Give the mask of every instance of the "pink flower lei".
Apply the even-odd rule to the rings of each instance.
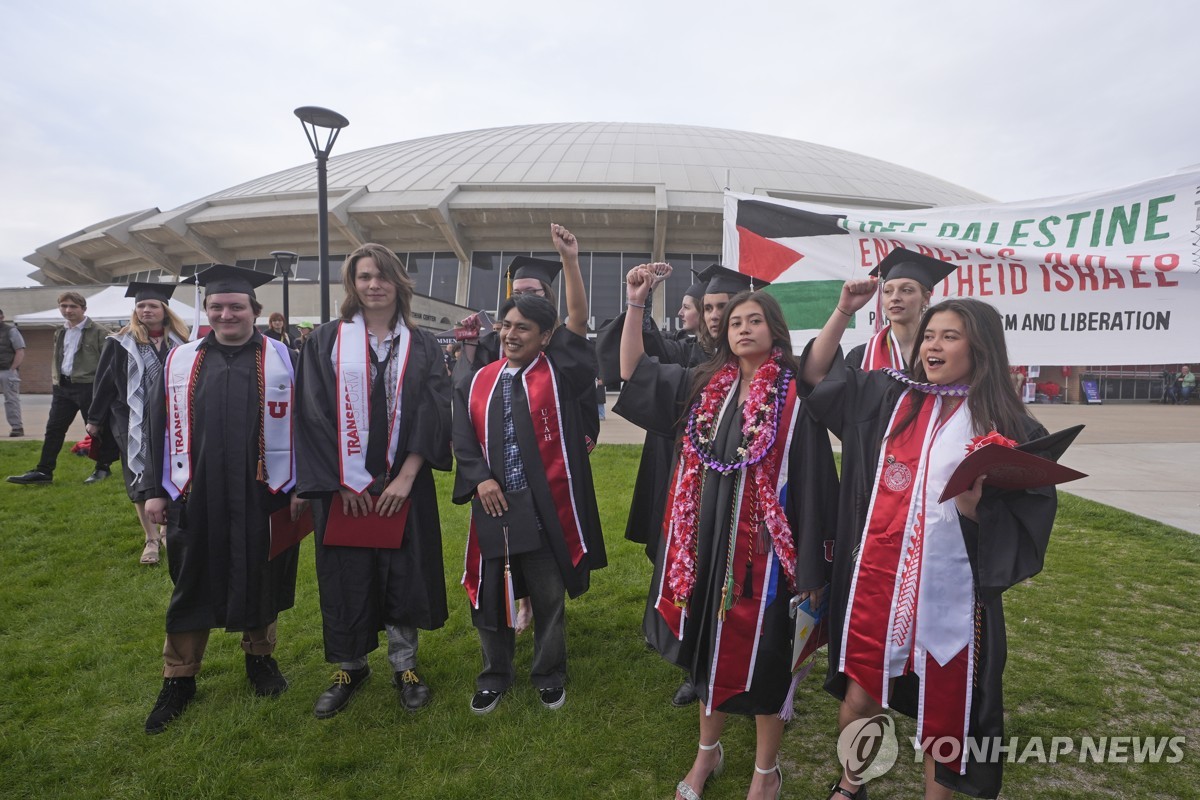
[[[743,469],[747,469],[746,486],[757,518],[767,529],[775,552],[785,572],[789,587],[794,593],[796,557],[792,532],[779,501],[775,485],[780,455],[776,450],[778,425],[792,372],[778,363],[781,351],[776,347],[752,378],[743,412],[742,442],[737,451],[740,460],[727,463],[717,458],[713,451],[721,411],[739,375],[738,363],[732,359],[716,372],[691,410],[681,452],[681,481],[671,513],[678,542],[678,554],[670,565],[667,579],[679,605],[686,606],[695,583],[699,507],[706,468],[724,474]]]

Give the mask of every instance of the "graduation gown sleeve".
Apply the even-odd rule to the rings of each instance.
[[[109,416],[115,404],[124,402],[127,377],[126,351],[116,339],[110,338],[105,341],[97,367],[93,387],[92,401],[86,415],[87,423],[104,427],[109,427]]]
[[[684,412],[690,386],[690,369],[677,364],[664,364],[644,354],[639,361],[631,378],[624,386],[612,410],[632,423],[651,433],[674,439],[677,429],[676,423],[681,419]]]

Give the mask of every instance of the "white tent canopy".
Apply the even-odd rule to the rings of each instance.
[[[125,324],[133,314],[134,299],[126,296],[127,286],[110,286],[87,298],[87,316],[97,322],[108,325]],[[15,317],[16,323],[24,325],[62,325],[63,319],[56,305],[48,310],[19,315]],[[171,309],[191,328],[196,318],[196,307],[173,296],[169,304]],[[189,287],[178,291],[185,295],[195,290]]]

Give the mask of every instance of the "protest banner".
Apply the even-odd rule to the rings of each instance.
[[[834,308],[843,281],[866,276],[893,248],[904,247],[957,265],[958,269],[934,288],[932,302],[955,296],[972,297],[993,304],[1003,316],[1011,361],[1015,364],[1148,364],[1196,362],[1200,354],[1200,174],[1195,170],[1109,191],[1019,203],[990,204],[910,210],[831,206],[735,193],[725,194],[723,260],[726,267],[772,282],[767,291],[781,300],[797,347],[816,334]],[[857,314],[842,343],[846,349],[867,340],[880,322],[878,304],[870,304]]]

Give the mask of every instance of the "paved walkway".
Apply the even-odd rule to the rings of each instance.
[[[1063,490],[1195,533],[1200,534],[1200,406],[1170,406],[1144,403],[1091,406],[1073,405],[1031,405],[1034,415],[1052,432],[1081,422],[1087,426],[1063,459],[1063,464],[1087,473],[1090,477],[1062,486]],[[42,439],[49,407],[50,395],[28,395],[21,397],[26,439]],[[602,424],[601,443],[642,444],[643,431],[610,412]],[[77,419],[68,433],[68,442],[84,437],[83,423]],[[617,397],[611,394],[609,408]]]
[[[1081,423],[1087,425],[1062,460],[1063,464],[1086,473],[1089,477],[1059,487],[1064,491],[1118,508],[1200,535],[1200,406],[1170,406],[1141,403],[1091,406],[1073,405],[1035,405],[1028,407],[1050,432]],[[642,443],[643,431],[611,413],[602,425],[601,443]],[[610,394],[610,405],[616,398]],[[833,439],[835,450],[840,445]]]

